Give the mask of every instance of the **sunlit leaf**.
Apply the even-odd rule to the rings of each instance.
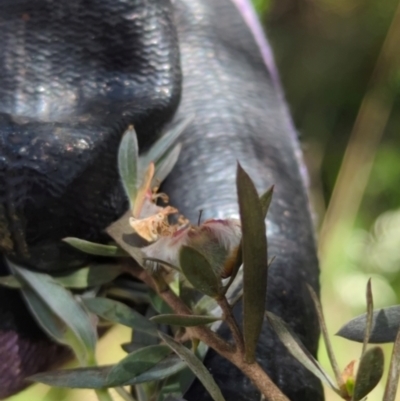
[[[97,256],[116,257],[125,257],[129,256],[125,251],[114,245],[106,245],[95,243],[77,238],[67,237],[62,240],[67,243],[73,247],[85,253]]]
[[[183,327],[189,327],[209,324],[222,319],[211,316],[197,315],[185,315],[167,314],[162,315],[158,315],[151,318],[150,320],[155,323],[160,324],[164,324]]]
[[[88,309],[88,310],[104,319],[130,327],[136,330],[153,336],[157,336],[157,327],[155,323],[151,322],[146,318],[128,306],[120,302],[106,298],[98,297],[94,298],[87,298],[83,299],[84,304]]]
[[[214,297],[218,296],[221,291],[221,281],[214,272],[209,262],[204,255],[203,255],[195,249],[187,246],[182,246],[179,257],[180,265],[183,273],[189,282],[199,291],[207,295]]]
[[[323,382],[329,386],[334,391],[339,394],[340,392],[330,377],[323,369],[318,362],[304,346],[288,325],[281,319],[277,316],[270,312],[266,312],[269,322],[281,341],[292,355],[307,369]]]
[[[97,339],[97,334],[89,316],[81,305],[77,301],[70,292],[54,281],[52,277],[46,274],[33,272],[20,267],[10,262],[7,262],[16,276],[23,284],[22,293],[27,302],[28,306],[34,314],[41,325],[56,340],[63,344],[68,344],[75,352],[82,363],[88,363],[92,361],[94,357],[94,352]],[[64,331],[66,325],[70,330]],[[52,314],[48,314],[50,309]],[[85,351],[86,355],[81,354]],[[62,326],[59,322],[63,322]],[[56,317],[52,316],[53,313]]]
[[[376,344],[390,342],[394,342],[398,331],[400,327],[400,305],[397,305],[374,311],[373,315],[371,332],[369,340],[369,343]],[[339,331],[337,335],[356,342],[363,342],[365,334],[367,319],[367,314],[362,314],[345,324]]]
[[[388,376],[383,399],[385,401],[395,401],[396,397],[397,390],[400,377],[400,330],[399,330],[396,337],[392,352]]]
[[[384,364],[384,355],[382,349],[379,347],[375,347],[366,351],[362,357],[359,366],[356,377],[354,390],[353,397],[352,401],[360,401],[372,391],[379,382],[383,374]]]
[[[255,353],[264,318],[267,288],[267,270],[268,264],[267,249],[266,228],[263,211],[261,205],[255,186],[248,175],[238,163],[237,174],[237,188],[242,230],[243,268],[243,288],[244,292],[243,301],[243,330],[245,345],[245,350],[246,360],[251,363],[255,361]]]
[[[136,133],[133,127],[131,125],[128,130],[125,132],[120,144],[118,154],[118,164],[119,174],[126,194],[129,200],[132,209],[136,198],[138,186],[138,146]]]
[[[164,345],[154,345],[148,347],[142,348],[130,354],[123,359],[116,365],[112,369],[109,374],[107,379],[109,384],[118,385],[125,385],[127,382],[152,368],[165,358],[170,354],[170,349]]]
[[[214,401],[224,401],[224,398],[218,386],[215,382],[212,376],[204,365],[197,357],[197,356],[184,346],[175,341],[174,339],[167,335],[160,332],[159,331],[159,335],[162,339],[180,358],[186,362],[188,366],[193,372],[207,390]]]

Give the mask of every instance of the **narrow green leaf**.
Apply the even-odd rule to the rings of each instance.
[[[318,362],[304,346],[288,325],[281,319],[277,316],[270,312],[266,312],[267,317],[269,322],[281,341],[292,355],[307,369],[323,382],[329,386],[333,390],[340,395],[340,391],[336,386],[333,381],[320,365]]]
[[[29,380],[45,384],[54,387],[81,388],[89,388],[94,389],[98,388],[109,387],[108,384],[107,378],[113,366],[109,365],[110,366],[93,367],[58,370],[40,373],[29,377]]]
[[[384,357],[383,350],[379,347],[375,347],[366,351],[362,357],[359,366],[356,377],[354,391],[352,401],[360,401],[370,393],[375,387],[379,382],[383,374],[384,364]]]
[[[41,328],[56,342],[70,348],[80,363],[83,366],[88,364],[90,357],[83,343],[78,337],[58,315],[54,313],[48,305],[30,288],[26,286],[22,292],[24,298],[30,311]]]
[[[88,254],[97,256],[116,257],[125,257],[130,256],[126,252],[114,245],[106,245],[95,243],[77,238],[67,237],[62,240],[67,243],[73,247],[83,252]]]
[[[209,324],[222,319],[211,316],[197,315],[185,315],[167,314],[162,315],[158,315],[150,318],[151,321],[158,324],[165,324],[175,326],[186,327],[190,327]]]
[[[140,163],[141,171],[144,171],[151,162],[154,162],[157,166],[157,164],[167,153],[192,120],[194,117],[188,117],[171,128],[157,140],[147,153],[139,157]]]
[[[71,293],[56,282],[47,274],[32,272],[9,262],[7,262],[16,276],[23,284],[22,293],[27,301],[29,307],[34,313],[41,325],[52,320],[51,328],[43,328],[53,335],[59,336],[56,340],[64,344],[66,343],[72,347],[75,352],[79,352],[82,348],[87,352],[86,362],[90,362],[94,357],[94,352],[97,339],[96,329],[92,324],[89,316],[83,308],[76,300]],[[61,321],[72,331],[65,332],[61,335],[64,329],[55,320],[48,316],[46,311],[46,307]],[[83,356],[79,353],[78,358],[83,362]]]
[[[398,386],[400,375],[400,330],[399,330],[396,337],[393,348],[391,358],[388,375],[384,394],[383,401],[395,401]]]
[[[151,305],[154,309],[154,310],[160,314],[169,314],[173,312],[170,306],[154,291],[153,290],[149,290],[149,296]]]
[[[361,358],[363,356],[367,348],[367,347],[371,333],[373,320],[373,298],[371,284],[371,279],[369,279],[367,285],[366,291],[367,311],[366,317],[367,317],[366,323],[366,327],[364,337],[363,345],[361,354]]]
[[[126,194],[129,200],[131,209],[132,209],[136,198],[138,187],[138,146],[136,133],[133,127],[131,125],[128,130],[125,132],[120,144],[118,154],[118,164],[119,174]]]
[[[345,386],[341,372],[335,356],[331,342],[328,333],[323,312],[323,310],[317,295],[312,287],[307,283],[307,287],[313,301],[316,310],[319,323],[323,337],[328,356],[339,388],[344,388]]]
[[[113,386],[118,385],[124,385],[134,378],[147,371],[155,366],[170,354],[170,351],[168,347],[164,345],[154,345],[148,347],[142,348],[130,354],[113,367],[110,372],[107,379],[108,381],[108,385],[112,384]]]
[[[264,218],[265,219],[269,209],[272,199],[273,194],[274,186],[271,186],[262,196],[261,194],[260,201],[261,207]]]
[[[178,160],[182,148],[182,144],[177,144],[174,148],[165,155],[159,162],[155,164],[155,173],[154,178],[152,184],[156,185],[164,181],[170,173]]]
[[[157,336],[157,327],[155,323],[151,322],[146,318],[128,306],[118,301],[100,297],[88,298],[83,299],[84,305],[93,313],[109,321],[130,327],[137,331],[143,332],[149,335]]]
[[[169,336],[160,332],[159,333],[160,337],[182,360],[186,362],[188,366],[200,381],[207,390],[214,401],[225,401],[225,400],[218,386],[215,382],[212,376],[202,362],[191,351],[181,344],[177,342]]]
[[[209,296],[216,297],[221,293],[221,281],[214,272],[209,262],[204,255],[203,255],[194,248],[186,246],[182,246],[179,257],[181,270],[189,282],[199,291]]]
[[[108,378],[111,371],[116,365],[110,365],[106,366],[59,370],[40,373],[30,377],[29,380],[46,384],[55,387],[82,388],[91,388],[93,389],[107,387],[114,387],[114,384]],[[185,362],[181,361],[179,357],[175,355],[169,355],[149,369],[127,381],[124,385],[132,385],[159,380],[162,380],[179,372],[187,366]]]
[[[110,394],[108,390],[106,388],[103,388],[99,389],[95,389],[95,393],[97,397],[98,401],[113,401],[113,399]]]
[[[238,163],[237,174],[237,188],[242,230],[243,270],[243,288],[244,292],[243,301],[243,332],[244,336],[246,360],[250,363],[255,362],[255,352],[262,326],[265,311],[267,287],[267,269],[268,265],[267,248],[266,228],[263,211],[261,205],[255,186],[248,175]]]
[[[169,355],[154,366],[145,372],[131,379],[127,384],[132,385],[159,380],[163,380],[179,372],[187,366],[185,362],[181,361],[179,357],[175,355]]]
[[[373,312],[372,325],[371,333],[369,339],[369,344],[377,344],[381,343],[394,342],[398,331],[400,327],[400,305],[394,305],[396,306],[387,307]],[[336,335],[340,336],[347,339],[358,342],[363,342],[364,340],[367,323],[367,314],[364,313],[345,324]]]

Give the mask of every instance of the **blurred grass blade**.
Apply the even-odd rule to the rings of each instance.
[[[243,268],[243,330],[245,346],[245,355],[247,362],[251,363],[255,361],[255,352],[261,330],[265,312],[267,285],[267,269],[268,265],[267,252],[266,226],[263,212],[257,191],[253,183],[248,175],[238,163],[237,172],[237,188],[242,230]]]
[[[197,315],[185,315],[167,314],[162,315],[158,315],[150,318],[151,321],[158,324],[165,324],[175,326],[186,327],[190,327],[209,324],[222,319],[211,316]]]
[[[192,247],[182,246],[179,257],[180,265],[182,272],[189,282],[199,291],[212,297],[217,297],[221,291],[221,281],[214,272],[209,262],[205,256]]]
[[[392,353],[386,385],[384,394],[383,401],[395,401],[396,397],[397,390],[400,377],[400,329],[397,334],[395,342],[393,348]]]
[[[311,372],[324,383],[328,385],[333,390],[338,394],[341,393],[331,378],[323,369],[318,362],[304,346],[291,329],[282,319],[270,312],[266,312],[269,322],[281,341],[292,355],[307,369]]]
[[[160,332],[159,331],[159,335],[164,342],[183,360],[186,362],[188,366],[200,381],[207,390],[214,401],[225,401],[220,389],[215,382],[212,376],[204,365],[197,357],[197,356],[184,346],[175,341],[174,339],[167,335]]]
[[[125,251],[114,245],[106,245],[95,243],[77,238],[67,237],[62,240],[67,243],[73,247],[83,252],[88,254],[97,256],[116,257],[125,257],[129,256]]]
[[[118,156],[118,163],[119,175],[122,181],[123,186],[130,203],[130,208],[133,209],[133,208],[137,194],[138,186],[138,146],[136,133],[132,125],[124,134],[119,147]]]
[[[171,148],[187,127],[194,118],[191,116],[181,121],[171,128],[157,140],[147,153],[140,157],[140,162],[141,170],[144,171],[151,162],[158,163],[160,159],[162,159]]]
[[[265,219],[267,215],[272,199],[274,188],[274,186],[271,186],[262,196],[261,194],[260,201],[261,207],[264,218]]]
[[[380,310],[374,311],[372,321],[372,327],[369,342],[371,344],[377,344],[381,343],[394,342],[400,327],[400,305],[396,305],[390,307],[384,308]],[[367,315],[364,313],[345,324],[336,335],[340,336],[347,339],[358,342],[364,342],[365,332],[367,321]]]
[[[364,355],[362,356],[357,373],[352,401],[360,401],[370,393],[376,386],[379,382],[383,374],[384,366],[384,357],[383,350],[379,347],[375,347],[366,351]]]
[[[366,291],[367,313],[366,327],[365,331],[363,344],[361,356],[362,357],[366,351],[369,340],[371,334],[373,318],[373,298],[371,284],[371,279],[369,279],[367,285]]]
[[[107,378],[108,384],[113,386],[118,385],[124,385],[128,383],[128,381],[147,371],[152,368],[169,355],[171,351],[166,345],[153,345],[138,350],[128,355],[112,368]]]
[[[84,309],[73,296],[70,292],[53,280],[52,277],[46,274],[33,272],[20,267],[10,262],[7,262],[16,276],[23,284],[22,293],[26,300],[30,309],[35,315],[42,326],[47,324],[49,327],[42,327],[53,336],[57,336],[56,341],[70,345],[77,354],[78,359],[83,363],[94,363],[94,354],[97,338],[97,334],[96,330],[93,326],[89,316]],[[66,325],[70,330],[64,331]],[[87,355],[82,354],[84,349]],[[51,315],[55,314],[56,319]],[[59,321],[64,323],[62,326]]]
[[[178,143],[168,154],[157,163],[155,165],[155,173],[154,178],[152,184],[156,185],[164,181],[170,173],[175,165],[179,157],[181,151],[182,145]]]
[[[70,369],[43,372],[29,377],[29,380],[42,383],[51,386],[56,387],[79,388],[87,388],[96,389],[106,387],[108,384],[107,377],[113,366],[108,366]]]
[[[2,286],[15,289],[21,288],[21,285],[19,281],[12,275],[7,275],[9,276],[1,276],[0,279],[0,286]]]
[[[100,297],[94,298],[84,298],[82,301],[89,311],[109,321],[130,327],[137,331],[143,332],[149,335],[157,336],[157,327],[155,323],[151,322],[146,318],[128,306],[118,301]]]
[[[330,362],[339,388],[344,388],[345,386],[341,371],[337,362],[330,339],[328,333],[323,312],[319,299],[313,288],[308,284],[306,284],[309,292],[313,301],[317,314],[319,323],[322,333],[325,345]]]

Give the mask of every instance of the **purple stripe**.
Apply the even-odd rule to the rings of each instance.
[[[251,31],[254,37],[256,42],[260,48],[261,54],[267,67],[270,72],[273,81],[275,86],[279,87],[279,77],[278,72],[276,68],[273,55],[270,47],[266,39],[264,32],[257,15],[250,1],[248,0],[232,0],[240,12]]]

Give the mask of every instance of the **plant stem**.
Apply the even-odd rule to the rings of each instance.
[[[226,303],[219,301],[227,318],[228,325],[232,325],[235,342],[238,335],[237,350],[218,335],[205,326],[199,326],[186,328],[191,338],[197,338],[203,342],[237,367],[249,378],[262,394],[267,401],[290,401],[273,382],[260,365],[256,362],[250,364],[245,361],[244,356],[244,346],[239,345],[243,342],[241,333],[233,316],[229,305],[225,299]],[[157,284],[153,279],[145,270],[132,263],[128,270],[131,275],[147,284],[151,288],[156,291],[159,295],[173,310],[176,314],[192,314],[192,312],[177,295],[172,292],[168,286],[161,285],[161,292],[159,286],[160,277],[157,277]]]

